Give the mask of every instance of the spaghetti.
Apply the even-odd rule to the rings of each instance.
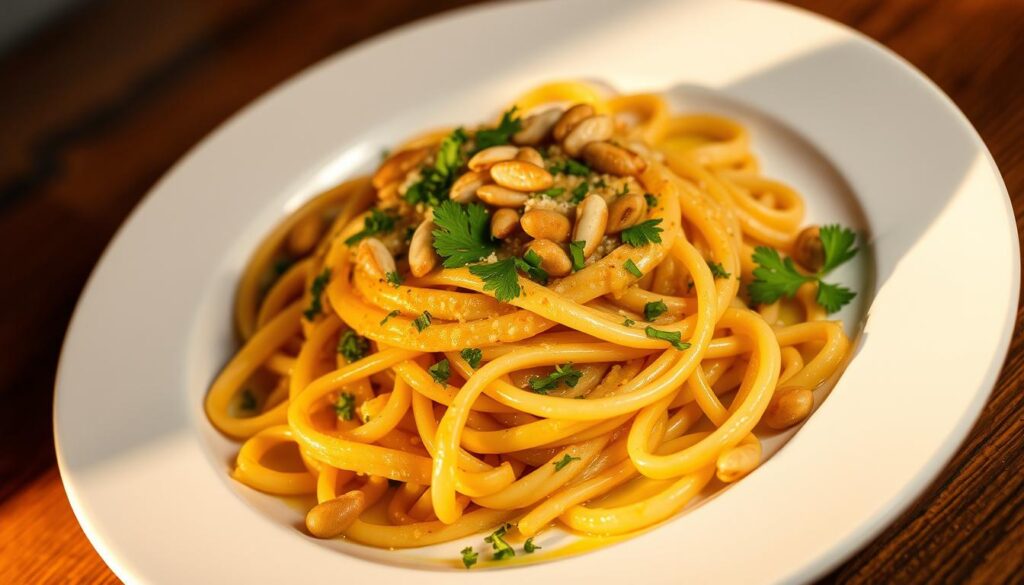
[[[210,422],[224,434],[242,441],[233,477],[267,494],[316,496],[306,524],[315,537],[342,537],[376,547],[418,547],[496,529],[488,539],[497,559],[516,554],[506,538],[532,538],[556,522],[576,531],[600,536],[626,534],[676,515],[713,481],[735,482],[758,466],[762,454],[758,435],[800,423],[814,407],[811,391],[837,373],[849,350],[841,323],[826,318],[854,294],[819,278],[852,255],[852,231],[801,227],[804,205],[794,189],[760,175],[746,129],[733,120],[711,115],[673,115],[657,95],[611,95],[581,82],[542,85],[519,98],[494,126],[426,133],[395,149],[373,176],[350,180],[314,198],[273,230],[258,247],[240,279],[234,315],[243,345],[210,387],[205,406]],[[463,558],[469,568],[477,555],[467,548]]]

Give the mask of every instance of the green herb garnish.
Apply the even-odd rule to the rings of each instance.
[[[558,365],[552,373],[545,377],[534,377],[529,381],[529,385],[532,391],[542,394],[546,394],[552,390],[556,389],[560,383],[564,383],[568,387],[575,387],[579,380],[583,376],[583,372],[573,367],[572,361],[564,364]]]
[[[478,204],[463,205],[452,201],[445,201],[435,208],[433,218],[436,228],[433,232],[435,250],[444,260],[443,265],[447,268],[456,268],[484,259],[495,251],[495,244],[490,235],[489,216],[486,209]]]
[[[446,384],[450,376],[450,365],[448,359],[442,359],[429,368],[428,371],[434,380],[436,382],[442,385]]]
[[[392,287],[397,288],[405,281],[398,272],[388,272],[384,274],[386,282],[392,286]]]
[[[492,129],[484,129],[477,131],[474,137],[475,143],[474,153],[490,147],[509,143],[512,135],[520,131],[522,126],[520,118],[516,116],[518,107],[514,106],[509,110],[504,112],[497,127]]]
[[[418,332],[421,332],[431,325],[432,317],[428,311],[424,311],[421,315],[415,318],[413,322],[414,326],[417,328]]]
[[[382,326],[386,324],[390,319],[399,315],[401,311],[397,310],[392,310],[386,315],[384,319],[381,320],[379,324]]]
[[[396,216],[373,207],[364,219],[363,225],[363,229],[345,240],[345,244],[349,246],[353,246],[365,238],[389,232],[393,230],[395,225]]]
[[[569,464],[573,461],[578,461],[582,459],[579,457],[570,456],[569,454],[565,454],[560,460],[553,463],[556,472],[560,471]]]
[[[623,265],[624,269],[637,278],[641,278],[645,275],[633,261],[632,259],[627,259]]]
[[[662,300],[655,301],[646,303],[644,307],[644,316],[647,321],[652,321],[669,310],[667,306]]]
[[[321,297],[331,277],[331,272],[330,268],[324,268],[322,272],[311,282],[310,293],[311,297],[309,306],[304,310],[303,315],[307,321],[312,321],[323,312],[322,302]]]
[[[542,547],[535,545],[533,541],[535,538],[531,537],[524,542],[523,548],[525,553],[531,554],[538,550],[542,549]]]
[[[502,560],[506,558],[510,558],[515,556],[515,550],[504,540],[504,536],[511,527],[509,524],[505,524],[489,536],[484,539],[486,542],[491,544],[494,552],[493,557],[494,560]]]
[[[466,348],[461,350],[460,355],[470,366],[474,370],[478,368],[482,359],[482,350],[477,348]]]
[[[343,393],[339,395],[337,403],[335,405],[335,409],[337,416],[346,421],[353,419],[355,411],[355,396],[350,393]]]
[[[665,331],[656,329],[648,325],[645,329],[645,333],[648,338],[657,339],[667,341],[677,350],[683,350],[689,348],[691,344],[681,341],[681,333],[678,331]]]
[[[576,241],[569,244],[569,248],[573,271],[578,271],[584,268],[585,266],[584,248],[587,242],[583,241]]]
[[[478,559],[478,553],[475,552],[472,547],[466,547],[461,551],[462,561],[466,569],[470,569],[473,565],[477,563]]]
[[[344,357],[347,363],[352,363],[363,358],[369,350],[370,345],[368,340],[351,330],[346,330],[340,339],[337,348],[338,353]]]
[[[707,264],[714,278],[728,278],[732,275],[725,270],[723,265],[719,263],[713,262],[708,259]]]
[[[662,243],[660,234],[663,230],[658,226],[662,221],[662,219],[651,219],[637,224],[623,230],[620,235],[622,241],[627,244],[634,247],[640,247],[652,243]]]
[[[462,152],[462,147],[468,141],[468,136],[462,128],[457,128],[442,141],[436,154],[433,166],[421,168],[421,179],[409,187],[405,194],[405,200],[411,204],[426,203],[435,207],[447,199],[450,188],[456,177],[456,171],[465,163],[465,158]]]

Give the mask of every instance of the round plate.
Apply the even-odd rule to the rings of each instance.
[[[663,91],[678,109],[727,111],[749,125],[766,173],[791,183],[806,196],[811,220],[851,223],[866,229],[870,254],[840,278],[859,283],[864,304],[846,313],[862,325],[851,362],[829,397],[788,444],[754,473],[707,502],[652,530],[586,555],[487,573],[490,584],[592,578],[658,582],[773,583],[810,580],[839,563],[884,527],[928,485],[964,438],[993,386],[1007,349],[1020,285],[1016,227],[1004,186],[988,152],[965,118],[934,85],[891,53],[851,31],[804,12],[774,4],[730,1],[630,2],[570,0],[493,6],[459,12],[401,29],[329,59],[261,99],[199,145],[157,185],[115,238],[87,286],[69,329],[58,373],[55,418],[59,464],[71,504],[90,540],[119,577],[129,582],[282,582],[295,579],[414,579],[423,584],[473,579],[477,572],[437,570],[435,563],[343,543],[313,541],[295,526],[299,514],[280,501],[242,488],[226,477],[236,446],[218,435],[204,418],[201,398],[234,347],[230,309],[235,282],[252,248],[269,227],[320,189],[373,167],[380,149],[421,128],[484,120],[518,93],[543,81],[564,78],[599,79],[625,92]]]

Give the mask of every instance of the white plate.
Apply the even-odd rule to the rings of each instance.
[[[663,90],[678,107],[730,111],[750,125],[767,173],[791,183],[807,196],[811,220],[856,223],[871,233],[866,266],[852,267],[841,278],[861,283],[862,306],[846,313],[854,318],[867,306],[852,362],[831,395],[786,447],[746,479],[695,509],[653,530],[590,554],[509,570],[487,571],[490,583],[552,582],[558,579],[772,583],[811,580],[842,561],[886,525],[925,488],[961,443],[993,386],[1008,345],[1019,288],[1018,240],[1005,188],[986,148],[960,112],[928,80],[879,46],[826,20],[779,5],[745,2],[630,2],[572,0],[484,7],[415,24],[327,60],[247,108],[189,154],[146,198],[109,247],[80,301],[67,337],[58,373],[55,420],[61,474],[78,519],[107,564],[126,582],[289,582],[295,579],[440,583],[473,580],[479,572],[427,570],[408,561],[416,557],[311,540],[294,527],[298,514],[279,501],[244,489],[226,478],[235,445],[219,436],[202,416],[202,396],[233,348],[229,308],[236,278],[251,249],[270,226],[321,188],[371,168],[381,148],[420,128],[485,119],[517,93],[544,80],[579,77],[604,80],[623,91]]]

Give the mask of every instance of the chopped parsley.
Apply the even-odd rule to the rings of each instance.
[[[478,368],[482,359],[482,350],[477,348],[466,348],[461,350],[460,355],[470,366],[474,370]]]
[[[431,324],[432,318],[431,314],[427,311],[423,311],[423,313],[419,316],[414,319],[413,323],[419,332],[421,332],[427,328]]]
[[[567,190],[563,187],[553,187],[541,192],[542,195],[553,198],[557,197],[563,194]]]
[[[552,373],[545,377],[534,377],[529,381],[529,385],[532,391],[541,394],[546,394],[552,390],[556,389],[560,383],[564,383],[568,387],[575,387],[584,373],[580,370],[573,367],[572,361],[564,364],[558,365]]]
[[[553,462],[554,467],[556,472],[560,471],[568,465],[573,461],[579,461],[581,457],[576,457],[565,454],[559,461]]]
[[[578,271],[584,268],[585,266],[584,248],[587,243],[584,241],[574,241],[569,244],[569,250],[572,263],[572,271]]]
[[[592,171],[588,166],[580,162],[570,158],[552,163],[548,166],[548,171],[552,174],[563,174],[575,176],[585,177],[590,175]]]
[[[659,203],[659,199],[651,193],[645,193],[644,198],[649,208],[650,207],[656,207]]]
[[[525,553],[531,554],[538,550],[542,549],[542,547],[535,545],[533,541],[535,538],[531,537],[524,542],[523,548]]]
[[[478,559],[478,553],[476,553],[470,545],[461,550],[462,561],[466,569],[470,569],[473,565],[477,563]]]
[[[484,291],[493,291],[496,299],[501,302],[508,302],[518,297],[521,291],[516,268],[515,258],[508,258],[491,264],[477,264],[469,267],[470,273],[480,278],[484,283]]]
[[[510,110],[504,112],[497,127],[492,129],[484,129],[477,131],[474,137],[475,143],[474,153],[490,147],[509,143],[512,135],[520,131],[522,127],[521,120],[517,115],[517,107],[513,106]]]
[[[548,275],[546,271],[540,267],[543,260],[533,249],[528,249],[524,255],[521,262],[515,262],[517,268],[526,273],[531,279],[540,283],[546,285],[548,281]]]
[[[632,259],[627,259],[623,265],[624,269],[637,278],[643,278],[644,274],[633,261]]]
[[[337,403],[335,405],[335,411],[338,417],[344,420],[348,421],[353,419],[355,412],[355,396],[350,393],[343,393],[339,395]]]
[[[428,371],[435,382],[445,386],[450,376],[450,365],[448,359],[442,359],[429,368]]]
[[[344,357],[347,363],[352,363],[363,358],[369,350],[369,341],[351,330],[347,330],[340,338],[337,348],[338,353]]]
[[[662,219],[651,219],[637,224],[623,230],[620,236],[622,241],[627,244],[634,247],[641,247],[651,243],[662,243],[660,234],[663,230],[658,226],[662,221]]]
[[[442,203],[434,209],[433,221],[437,229],[433,231],[435,251],[444,259],[443,265],[447,268],[456,268],[487,258],[495,249],[495,244],[490,234],[488,212],[484,207],[478,204],[463,205],[449,200]]]
[[[681,341],[681,333],[678,331],[665,331],[656,329],[648,325],[645,329],[645,333],[648,338],[657,339],[667,341],[677,350],[683,350],[689,348],[691,344]]]
[[[397,272],[386,272],[385,275],[385,279],[388,284],[397,289],[404,281],[400,274]]]
[[[505,524],[483,540],[491,544],[494,552],[493,557],[494,560],[501,560],[515,556],[515,551],[503,538],[507,532],[512,526],[508,524]]]
[[[728,278],[732,275],[725,270],[723,265],[720,263],[713,262],[708,259],[707,264],[714,278]]]
[[[466,161],[461,147],[468,141],[468,136],[462,128],[457,128],[442,141],[436,154],[433,166],[426,166],[421,169],[421,179],[409,187],[405,194],[406,201],[413,205],[423,202],[435,207],[447,199],[449,190],[456,177],[456,172]]]
[[[304,310],[303,315],[307,321],[312,321],[323,312],[322,302],[321,297],[331,277],[331,272],[330,268],[324,268],[322,272],[314,278],[310,288],[310,305]]]
[[[589,188],[588,184],[586,182],[582,182],[572,190],[572,202],[577,204],[581,202],[586,196],[588,194]]]
[[[396,216],[373,207],[364,219],[363,225],[363,229],[345,240],[345,244],[349,246],[353,246],[362,240],[368,237],[390,232],[394,229]]]
[[[623,325],[627,327],[631,327],[631,326],[635,325],[635,321],[627,317],[627,318],[624,319]]]
[[[652,321],[669,310],[667,306],[662,300],[655,301],[646,303],[644,307],[644,316],[647,321]]]
[[[766,246],[757,246],[753,255],[753,260],[758,266],[753,270],[754,280],[748,288],[752,302],[759,304],[766,304],[774,302],[782,297],[793,297],[802,284],[814,281],[817,285],[816,301],[830,314],[839,310],[856,296],[855,292],[840,285],[827,283],[821,280],[829,272],[852,258],[859,250],[853,246],[857,236],[852,230],[835,225],[823,226],[819,231],[825,256],[822,268],[816,273],[808,275],[800,272],[791,258],[782,258],[777,250]]]
[[[390,311],[380,322],[379,325],[383,326],[392,318],[397,316],[401,313],[398,309]]]

